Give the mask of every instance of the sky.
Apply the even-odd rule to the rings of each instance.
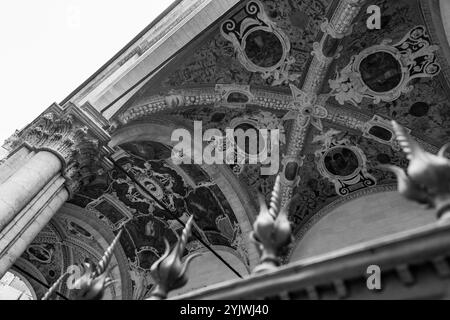
[[[0,38],[1,42],[0,61],[0,144],[18,129],[22,128],[37,117],[42,111],[54,102],[60,102],[106,62],[171,4],[173,0],[16,0],[12,1],[0,1]]]

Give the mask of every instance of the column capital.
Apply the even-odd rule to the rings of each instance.
[[[30,124],[22,130],[18,131],[6,141],[4,147],[12,152],[24,145],[35,151],[47,151],[56,155],[62,161],[62,174],[66,179],[66,186],[71,194],[77,191],[80,185],[89,183],[91,179],[99,170],[103,170],[108,165],[103,156],[110,154],[112,150],[107,145],[110,140],[110,136],[105,130],[107,123],[101,116],[88,111],[94,108],[87,104],[80,108],[72,104],[63,109],[58,104],[53,104]]]

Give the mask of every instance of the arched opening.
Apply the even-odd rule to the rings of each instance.
[[[140,122],[121,128],[114,133],[110,146],[117,149],[117,153],[113,156],[117,164],[132,174],[141,186],[134,183],[121,171],[114,168],[109,171],[108,186],[98,199],[87,204],[88,208],[97,214],[100,219],[108,220],[112,228],[123,226],[123,233],[120,242],[128,261],[128,268],[132,283],[134,299],[142,299],[147,297],[154,283],[150,273],[151,266],[164,252],[164,237],[173,245],[183,228],[178,219],[186,223],[188,216],[194,216],[194,228],[197,235],[242,275],[247,275],[249,270],[257,263],[257,254],[254,247],[248,240],[248,234],[252,229],[249,214],[256,210],[251,206],[249,196],[226,165],[176,164],[171,160],[171,148],[177,143],[170,140],[172,130],[187,126],[165,119],[161,124],[154,118],[146,123]],[[182,293],[226,280],[236,279],[237,275],[193,237],[187,244],[187,255],[203,251],[203,256],[194,260],[189,270],[189,283],[177,293]],[[166,205],[172,213],[170,214],[155,204],[142,187]],[[96,198],[87,193],[85,197]]]

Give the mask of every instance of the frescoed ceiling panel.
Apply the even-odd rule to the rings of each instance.
[[[350,103],[346,103],[347,108],[354,108],[369,115],[377,114],[389,119],[395,119],[398,123],[411,129],[414,134],[428,142],[437,145],[447,142],[450,131],[450,114],[449,91],[442,73],[430,78],[426,77],[412,80],[410,84],[414,86],[410,92],[403,94],[395,101],[374,103],[371,99],[364,99],[356,106]],[[342,49],[339,57],[335,60],[331,66],[330,78],[336,78],[336,72],[343,69],[349,62],[351,57],[372,46],[381,44],[383,40],[392,39],[393,44],[399,41],[414,27],[420,25],[431,25],[424,20],[424,15],[421,9],[421,1],[400,0],[396,1],[379,0],[372,3],[379,6],[382,14],[380,30],[367,30],[366,25],[367,14],[362,9],[354,24],[351,36],[343,38]],[[376,69],[366,71],[374,74],[384,68],[383,72],[390,72],[386,61],[372,66]],[[328,102],[339,107],[338,102],[331,97]],[[328,80],[324,86],[324,92],[329,92]],[[430,30],[426,30],[429,36]],[[445,61],[437,61],[443,64]]]
[[[321,209],[342,197],[337,190],[342,180],[349,188],[345,196],[350,196],[358,190],[369,189],[373,186],[391,186],[396,183],[395,175],[379,166],[385,164],[394,164],[405,169],[408,162],[404,154],[395,149],[391,145],[385,144],[363,136],[359,132],[334,125],[325,121],[323,133],[313,127],[308,134],[308,140],[312,142],[303,150],[304,163],[299,174],[301,178],[294,192],[290,209],[292,222],[296,231],[302,228],[308,220]],[[349,179],[355,171],[359,170],[364,167],[367,171],[365,176],[374,178],[375,184],[367,186],[357,178]],[[323,160],[325,172],[318,169],[321,158]],[[358,160],[361,156],[365,159],[362,162]],[[319,153],[324,150],[323,156]]]
[[[182,62],[181,66],[174,70],[162,82],[161,88],[168,88],[191,85],[224,83],[245,84],[264,86],[270,86],[273,79],[264,79],[258,74],[247,70],[236,58],[236,50],[232,43],[223,37],[218,27],[211,32],[212,36],[194,49]],[[290,54],[294,60],[289,70],[294,74],[298,74],[298,79],[302,79],[302,74],[306,71],[308,62],[310,60],[314,42],[320,32],[320,24],[323,18],[331,4],[332,0],[309,0],[305,1],[293,0],[284,0],[280,1],[266,0],[260,2],[264,5],[264,10],[269,19],[274,22],[289,39],[291,49]],[[274,46],[267,42],[265,47],[263,36],[255,39],[251,55],[256,60],[268,55],[267,51],[276,50],[278,43]],[[245,1],[238,10],[230,15],[239,19],[245,16]],[[146,96],[146,90],[145,86],[136,96]],[[252,47],[251,38],[248,39],[248,48]],[[149,92],[153,90],[150,85]],[[283,86],[288,85],[284,82]]]
[[[387,0],[372,0],[360,12],[353,25],[352,31],[351,35],[342,39],[342,49],[340,57],[336,59],[336,67],[340,69],[344,67],[350,57],[357,54],[366,48],[379,43],[385,39],[391,39],[395,42],[399,40],[412,28],[417,25],[423,24],[423,19],[417,0],[397,0],[393,1]],[[380,7],[381,15],[381,29],[368,30],[366,26],[366,21],[369,16],[364,9],[369,5],[376,5]]]
[[[252,89],[264,86],[268,90],[279,91],[289,95],[288,82],[300,88],[304,74],[308,69],[314,42],[320,39],[320,25],[326,16],[330,17],[334,4],[329,1],[261,1],[266,17],[289,39],[290,53],[296,61],[290,66],[289,74],[299,73],[300,77],[274,85],[272,78],[264,78],[259,71],[251,70],[240,58],[236,45],[219,30],[201,46],[197,47],[179,67],[170,73],[162,83],[162,89],[168,91],[185,86],[217,85],[221,83],[247,85]],[[316,152],[318,147],[314,137],[326,134],[328,130],[337,130],[364,155],[366,171],[359,182],[351,182],[350,188],[359,188],[361,183],[373,184],[366,187],[392,184],[395,180],[393,175],[375,167],[379,164],[388,162],[402,166],[407,162],[395,146],[364,136],[362,127],[352,126],[348,128],[329,123],[329,119],[321,121],[325,124],[321,133],[316,127],[308,129],[301,155],[303,166],[299,173],[300,181],[294,192],[292,220],[298,227],[313,214],[339,197],[336,185],[340,180],[331,181],[320,172]],[[447,142],[450,131],[450,107],[448,101],[448,90],[440,73],[432,78],[428,76],[412,80],[408,85],[413,85],[412,91],[403,93],[393,101],[376,103],[371,99],[364,98],[355,105],[349,102],[341,104],[331,95],[322,100],[336,110],[345,107],[345,114],[355,112],[355,119],[366,121],[376,115],[383,117],[386,122],[393,119],[412,130],[412,134],[436,146]],[[421,8],[421,1],[401,0],[397,1],[377,0],[363,6],[353,26],[351,35],[342,38],[340,55],[331,64],[328,76],[324,81],[322,93],[330,94],[328,80],[336,78],[336,73],[346,67],[351,58],[365,49],[381,44],[385,39],[392,39],[392,43],[398,42],[407,35],[409,31],[421,25],[428,26]],[[253,116],[261,111],[272,113],[280,120],[288,141],[294,122],[285,120],[286,111],[266,109],[260,106],[243,103],[240,107],[230,107],[217,102],[209,106],[187,107],[161,112],[188,121],[202,121],[203,128],[217,128],[222,130],[237,119]],[[261,176],[259,165],[246,165],[238,170],[232,168],[239,180],[246,186],[253,197],[261,190],[268,198],[274,177]],[[366,7],[373,4],[379,5],[382,15],[380,30],[368,30],[366,26],[367,15]],[[388,74],[392,73],[387,59],[382,64],[374,64],[375,70],[369,64],[362,69],[368,79],[382,71]],[[245,15],[253,18],[243,3],[240,9],[232,13],[221,22],[231,19],[238,24]],[[336,157],[355,159],[345,148],[330,155],[329,159]],[[250,58],[264,59],[264,55],[254,54],[245,49]],[[378,85],[375,78],[373,85],[385,86],[390,84],[388,79]],[[253,39],[252,47],[265,39],[261,33],[261,40]],[[137,96],[145,97],[146,91],[145,86]],[[281,155],[286,152],[286,146],[282,146]],[[362,120],[361,113],[368,119]]]
[[[319,172],[316,153],[317,143],[313,142],[315,136],[324,134],[330,129],[338,130],[364,154],[368,177],[361,180],[378,185],[394,183],[393,175],[375,168],[378,164],[390,162],[401,166],[405,166],[405,160],[398,151],[391,146],[363,136],[362,132],[351,128],[343,128],[327,122],[321,134],[316,128],[309,129],[301,156],[304,164],[299,174],[301,179],[294,193],[293,205],[296,209],[292,215],[294,223],[300,224],[312,214],[338,198],[335,184]],[[447,142],[450,131],[448,93],[440,74],[432,78],[426,77],[412,80],[410,84],[414,89],[389,102],[376,102],[365,98],[356,105],[346,102],[345,110],[355,111],[355,118],[360,118],[358,114],[365,114],[369,120],[373,115],[380,115],[387,121],[394,119],[412,130],[413,134],[430,143],[437,145]],[[351,57],[372,46],[380,44],[383,40],[392,39],[393,43],[400,41],[411,29],[419,25],[427,25],[420,7],[420,1],[401,0],[397,1],[378,0],[362,7],[353,26],[352,33],[342,39],[340,54],[330,66],[329,79],[333,79],[336,72],[341,70],[348,64]],[[239,58],[234,44],[218,32],[212,39],[205,41],[204,47],[197,48],[181,67],[167,76],[163,84],[167,89],[194,85],[225,83],[247,85],[254,87],[265,86],[274,90],[280,87],[286,87],[287,82],[273,86],[270,78],[264,80],[260,72],[248,70]],[[261,1],[268,18],[288,37],[291,47],[290,53],[295,59],[295,63],[291,65],[290,73],[301,73],[307,70],[313,44],[321,33],[320,24],[333,4],[329,1]],[[258,109],[273,113],[279,118],[288,138],[294,122],[282,120],[287,111],[266,110],[258,106],[252,107],[231,108],[220,104],[174,110],[168,114],[190,121],[202,121],[203,129],[216,128],[223,129],[235,119],[258,114]],[[258,165],[244,165],[236,174],[242,183],[247,186],[252,197],[262,190],[268,197],[274,178],[261,176]],[[379,5],[382,14],[381,30],[367,30],[366,23],[367,18],[366,7],[371,4]],[[342,105],[331,95],[325,102],[338,110]],[[301,87],[302,76],[288,82]],[[328,79],[324,79],[323,93],[329,93]],[[240,17],[235,11],[229,18],[239,21]],[[348,156],[345,150],[329,156]],[[242,5],[240,15],[249,14]],[[376,74],[375,70],[367,69],[366,74]],[[385,72],[390,72],[388,63]]]
[[[116,162],[131,174],[156,198],[163,203],[171,210],[171,214],[163,209],[124,173],[115,169],[105,174],[102,196],[86,204],[87,200],[95,196],[88,187],[81,191],[71,202],[78,205],[84,205],[114,230],[125,229],[120,241],[129,262],[130,270],[135,286],[143,285],[139,281],[152,285],[153,281],[149,273],[150,267],[164,253],[165,247],[163,239],[167,239],[171,246],[175,243],[183,227],[177,218],[186,223],[189,216],[194,215],[194,233],[209,245],[225,246],[236,252],[247,264],[246,245],[237,220],[228,202],[220,189],[200,167],[195,165],[185,165],[181,167],[187,169],[184,173],[194,182],[194,186],[187,183],[182,175],[166,161],[170,154],[170,149],[157,142],[141,141],[143,142],[132,142],[121,145],[121,156]],[[188,243],[186,254],[204,246],[192,236]]]
[[[218,129],[224,134],[228,128],[235,128],[235,124],[239,123],[248,124],[255,128],[280,128],[280,148],[279,155],[285,153],[286,141],[286,127],[288,122],[283,120],[283,116],[287,113],[284,111],[277,111],[258,107],[250,105],[250,106],[235,108],[229,108],[220,106],[207,106],[200,108],[187,108],[170,112],[169,114],[184,120],[201,121],[202,125],[204,131],[211,128]],[[247,163],[241,166],[229,165],[237,177],[249,190],[253,200],[257,198],[257,192],[262,192],[269,201],[275,177],[269,176],[261,175],[261,164],[251,164]],[[195,167],[191,165],[184,165],[187,167]],[[216,118],[221,120],[215,122]]]

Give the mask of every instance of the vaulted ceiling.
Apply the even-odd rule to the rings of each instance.
[[[261,192],[268,198],[276,175],[261,175],[261,164],[209,166],[199,165],[175,165],[170,159],[171,151],[170,130],[145,132],[149,127],[186,128],[192,131],[193,121],[202,121],[203,129],[215,128],[221,130],[241,127],[280,129],[280,171],[283,177],[283,195],[285,203],[291,199],[289,215],[296,235],[299,239],[319,212],[366,193],[393,189],[395,180],[393,175],[377,168],[379,164],[389,163],[404,167],[407,163],[394,139],[389,121],[393,119],[407,127],[426,149],[433,150],[448,140],[450,132],[449,80],[442,71],[449,68],[437,45],[435,23],[431,18],[429,0],[369,1],[381,8],[381,30],[368,30],[366,26],[368,3],[355,9],[358,14],[350,21],[342,34],[333,34],[324,22],[333,21],[347,1],[317,0],[248,0],[239,3],[187,45],[135,92],[110,119],[112,137],[118,163],[133,173],[150,192],[174,211],[181,220],[194,214],[198,235],[211,245],[228,247],[249,267],[253,263],[249,253],[248,230],[257,210],[256,193]],[[181,226],[160,208],[121,172],[113,170],[104,173],[72,199],[73,204],[91,211],[114,231],[124,224],[126,231],[121,242],[131,273],[146,272],[164,250],[163,236],[173,244]],[[193,239],[188,246],[188,252],[194,251],[201,245]],[[133,135],[140,128],[144,128],[141,134]]]
[[[394,176],[377,168],[380,163],[391,163],[404,166],[406,161],[394,141],[389,121],[393,119],[410,129],[413,135],[429,150],[437,147],[448,141],[450,115],[448,97],[448,80],[440,70],[446,68],[447,63],[437,46],[437,39],[428,1],[373,1],[362,6],[352,24],[351,32],[340,39],[327,36],[322,25],[325,18],[331,19],[339,7],[340,1],[310,0],[306,1],[244,1],[189,45],[132,97],[113,118],[118,128],[138,122],[152,121],[154,117],[165,117],[190,123],[194,120],[202,121],[204,129],[210,128],[227,129],[236,123],[249,122],[261,129],[270,125],[283,130],[280,154],[288,157],[294,145],[298,151],[295,156],[299,165],[292,193],[291,219],[297,231],[317,212],[344,197],[352,198],[369,189],[393,188]],[[261,176],[259,165],[246,165],[239,168],[232,167],[236,176],[248,190],[252,199],[259,188],[268,196],[274,180],[274,176]],[[305,112],[299,104],[302,94],[316,96],[315,104],[326,108],[321,115],[320,110],[312,116],[311,124],[299,131],[295,112]],[[368,30],[366,7],[377,4],[381,10],[381,30]],[[317,48],[314,42],[330,61],[323,75],[313,73]],[[308,93],[308,76],[320,79],[320,87]],[[360,74],[360,84],[353,79],[353,74]]]

